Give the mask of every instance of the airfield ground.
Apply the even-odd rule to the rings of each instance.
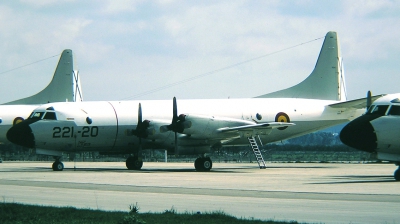
[[[237,217],[282,220],[295,220],[299,222],[318,223],[400,223],[398,213],[400,206],[400,182],[394,181],[392,174],[396,168],[393,164],[381,163],[377,164],[331,163],[267,163],[267,169],[259,169],[255,163],[214,163],[212,172],[196,172],[192,163],[145,163],[141,171],[128,171],[122,162],[65,162],[65,169],[61,172],[51,171],[51,162],[4,162],[0,165],[0,195],[5,202],[59,206],[67,206],[116,211],[129,211],[129,205],[137,203],[141,212],[161,212],[172,208],[179,212],[199,212],[222,211]]]

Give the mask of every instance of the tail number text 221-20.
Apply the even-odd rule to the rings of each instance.
[[[70,138],[74,137],[74,127],[54,127],[53,130],[53,138]],[[99,131],[97,126],[84,126],[81,131],[77,131],[76,135],[82,135],[79,137],[95,137],[97,136]]]

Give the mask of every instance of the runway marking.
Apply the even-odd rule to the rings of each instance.
[[[73,189],[92,190],[101,191],[110,191],[146,193],[184,194],[195,195],[221,196],[230,197],[242,197],[265,198],[290,199],[324,200],[347,201],[357,201],[380,202],[389,202],[400,203],[400,195],[382,194],[365,194],[343,193],[294,192],[290,191],[267,191],[249,190],[227,189],[192,188],[176,187],[166,187],[144,186],[120,185],[99,184],[83,183],[58,182],[40,181],[8,180],[0,180],[0,185],[30,186],[33,187],[58,188]]]

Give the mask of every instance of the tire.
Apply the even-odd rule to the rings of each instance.
[[[212,162],[210,158],[208,156],[207,159],[206,157],[202,163],[202,167],[204,171],[210,171],[212,168]]]
[[[141,160],[137,160],[139,159],[135,160],[134,164],[134,168],[132,169],[136,170],[140,170],[141,169],[143,165],[143,161]]]
[[[63,163],[58,161],[57,161],[53,163],[52,166],[53,171],[62,171],[64,167]]]
[[[197,158],[195,161],[195,167],[196,171],[210,171],[212,167],[212,162],[210,158],[208,157],[206,158]]]
[[[197,158],[194,163],[194,168],[195,166],[196,171],[201,171],[201,162],[202,158]]]
[[[138,157],[135,157],[131,156],[127,158],[126,163],[126,167],[130,170],[139,170],[141,169],[143,165],[143,161],[141,159],[140,161]]]
[[[400,181],[400,168],[398,168],[394,173],[394,177],[396,181]]]

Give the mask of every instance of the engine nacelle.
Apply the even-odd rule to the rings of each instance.
[[[254,125],[255,123],[251,121],[242,120],[224,117],[207,116],[205,115],[186,114],[185,120],[191,123],[191,127],[184,130],[182,134],[192,135],[196,138],[207,138],[213,135],[214,136],[221,133],[215,131],[220,128],[227,127],[232,127],[246,125]]]

